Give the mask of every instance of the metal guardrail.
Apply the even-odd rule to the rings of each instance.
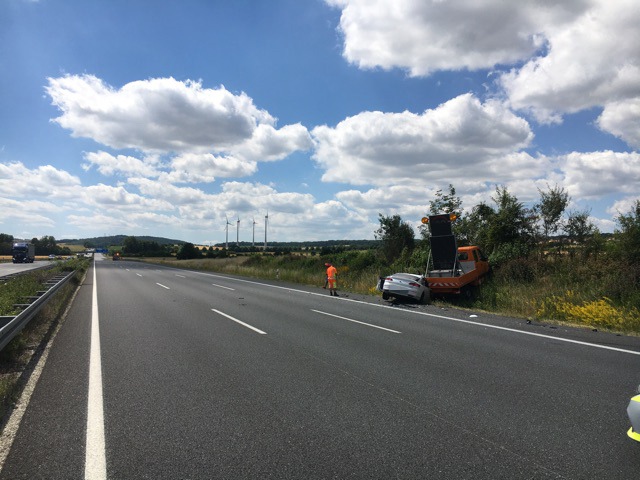
[[[59,275],[50,280],[45,283],[46,290],[38,291],[36,296],[28,297],[26,299],[29,303],[17,304],[13,306],[25,309],[21,313],[16,316],[0,316],[0,350],[4,349],[5,346],[22,331],[22,330],[51,298],[59,288],[61,288],[67,281],[71,279],[76,272],[72,271],[66,275]]]

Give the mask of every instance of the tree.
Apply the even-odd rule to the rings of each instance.
[[[14,237],[8,234],[0,233],[0,255],[11,255],[12,251],[12,246],[14,241]]]
[[[37,255],[60,254],[60,250],[57,246],[55,238],[52,236],[43,236],[42,238],[38,239],[34,237],[31,241],[35,248]]]
[[[493,208],[484,202],[482,202],[473,208],[470,214],[464,218],[458,221],[458,231],[460,236],[458,240],[458,245],[477,245],[484,251],[489,252],[491,245],[489,233],[490,233],[490,227],[496,214]]]
[[[123,252],[128,255],[135,255],[140,253],[141,249],[141,245],[137,238],[133,236],[129,236],[124,239],[123,244]]]
[[[448,189],[448,193],[443,193],[441,189],[436,191],[435,198],[429,202],[430,215],[444,214],[449,213],[454,213],[461,215],[462,200],[456,195],[456,191],[453,185],[449,183]]]
[[[632,206],[630,211],[625,214],[619,214],[616,220],[620,227],[614,231],[614,237],[616,241],[616,251],[619,258],[627,262],[636,263],[640,263],[638,259],[640,255],[640,198]]]
[[[15,240],[14,239],[13,235],[8,234],[0,233],[0,243],[11,243]]]
[[[562,216],[570,200],[568,193],[564,191],[564,188],[556,186],[552,189],[547,185],[548,191],[544,192],[538,188],[541,198],[540,202],[534,206],[534,210],[540,217],[542,221],[544,239],[548,239],[550,235],[556,233],[562,226],[560,222]]]
[[[454,213],[458,216],[458,221],[453,226],[454,234],[459,235],[458,227],[461,223],[462,209],[462,200],[456,195],[456,191],[453,185],[449,184],[448,189],[448,193],[443,193],[442,189],[438,189],[435,194],[435,198],[429,201],[429,211],[427,215],[449,214]],[[419,228],[422,238],[426,240],[429,238],[429,228],[425,225],[420,225]]]
[[[535,215],[528,209],[513,195],[509,193],[506,187],[496,187],[496,195],[492,199],[498,207],[493,214],[488,216],[488,221],[486,236],[486,250],[490,252],[491,260],[495,265],[507,260],[519,257],[526,257],[530,252],[535,244]]]
[[[415,236],[414,231],[410,224],[403,221],[399,215],[395,215],[387,217],[379,213],[380,228],[375,231],[375,238],[382,241],[381,250],[387,262],[391,263],[399,257],[405,249],[409,252],[413,250],[415,243]]]
[[[586,210],[582,211],[570,211],[566,223],[563,228],[569,239],[569,241],[578,245],[584,247],[587,242],[596,231],[595,225],[589,220],[590,214],[590,210]]]
[[[201,252],[196,248],[194,244],[190,243],[184,243],[181,248],[177,255],[177,260],[188,259],[201,258]]]

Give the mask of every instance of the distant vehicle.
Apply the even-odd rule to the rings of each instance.
[[[17,242],[13,244],[12,253],[12,263],[33,263],[35,259],[35,249],[34,245],[29,243],[23,242]]]
[[[56,259],[56,255],[52,254],[51,253],[48,257],[49,260],[54,260]]]
[[[112,257],[113,261],[116,261],[121,260],[121,253],[119,252],[115,252]]]
[[[640,385],[637,390],[639,394],[632,397],[629,403],[627,410],[628,416],[630,420],[631,426],[627,433],[629,437],[636,441],[640,442]]]
[[[378,287],[382,292],[382,299],[387,300],[390,298],[401,298],[414,300],[420,303],[430,303],[430,291],[427,280],[424,276],[418,274],[406,273],[396,273],[387,277],[381,277]]]
[[[477,287],[486,279],[490,272],[490,267],[487,259],[478,246],[457,247],[456,239],[452,231],[452,222],[457,218],[455,214],[442,214],[422,218],[422,224],[429,224],[431,253],[425,274],[432,294],[453,294],[471,297],[474,293],[473,289]]]

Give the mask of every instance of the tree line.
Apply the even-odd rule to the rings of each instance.
[[[36,255],[60,255],[64,256],[72,254],[68,247],[61,247],[53,236],[44,236],[39,239],[35,237],[28,241],[29,243],[34,244]],[[19,239],[15,239],[13,235],[0,233],[0,255],[12,255],[13,242],[24,241]]]
[[[431,202],[425,216],[440,214],[456,214],[458,218],[452,225],[459,246],[477,245],[486,253],[493,268],[508,271],[518,280],[542,271],[549,271],[548,265],[563,262],[575,265],[575,270],[589,266],[593,276],[604,271],[617,271],[621,281],[607,280],[611,285],[617,284],[607,292],[617,299],[629,301],[640,307],[640,232],[640,199],[636,200],[629,212],[620,213],[615,217],[616,227],[613,234],[603,234],[590,219],[590,210],[568,210],[571,198],[564,188],[557,186],[539,190],[540,198],[532,207],[528,207],[504,187],[497,187],[492,198],[492,204],[482,202],[467,210],[463,208],[462,202],[452,184],[446,191],[438,190]],[[398,270],[424,271],[429,258],[429,230],[427,225],[421,225],[417,239],[411,224],[397,215],[386,216],[379,214],[379,226],[374,235],[381,242],[380,253],[385,262]]]
[[[494,206],[483,202],[473,207],[468,213],[464,213],[461,200],[452,184],[447,191],[437,190],[434,199],[429,202],[429,210],[425,215],[454,214],[458,217],[452,226],[459,246],[477,245],[488,254],[491,261],[496,265],[510,259],[532,255],[560,254],[579,255],[583,257],[596,256],[605,252],[630,260],[637,259],[640,246],[640,199],[636,201],[631,211],[617,215],[616,220],[618,227],[612,235],[602,234],[591,220],[589,210],[567,211],[571,198],[563,188],[556,186],[545,191],[539,190],[540,200],[529,209],[504,187],[497,187],[492,199]],[[416,240],[412,226],[398,215],[385,216],[379,213],[380,226],[375,233],[375,238],[381,241],[381,250],[387,262],[392,263],[401,257],[420,256],[429,249],[429,230],[427,225],[420,225],[420,238]]]

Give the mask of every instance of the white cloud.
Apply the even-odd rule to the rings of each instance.
[[[188,80],[183,82],[170,78],[161,78],[131,82],[116,90],[93,75],[68,75],[60,78],[49,78],[46,90],[55,106],[63,113],[54,122],[71,131],[72,136],[89,138],[113,149],[134,149],[147,153],[143,160],[131,156],[115,155],[102,151],[86,154],[83,168],[88,169],[95,165],[102,175],[118,174],[151,178],[159,176],[162,170],[166,175],[164,180],[180,183],[213,182],[216,177],[239,177],[251,175],[257,171],[257,162],[281,160],[297,150],[308,150],[313,146],[307,129],[300,124],[286,125],[279,129],[275,128],[276,119],[267,112],[257,108],[245,93],[233,94],[222,86],[216,89],[205,88],[198,82]],[[176,156],[169,161],[174,170],[167,171],[151,153]]]
[[[507,72],[497,72],[497,84],[515,110],[529,111],[541,123],[561,122],[563,115],[594,107],[605,107],[605,112],[599,122],[602,129],[619,137],[636,148],[640,144],[635,126],[640,122],[640,114],[635,107],[640,99],[640,51],[636,41],[640,16],[637,0],[570,0],[559,2],[485,0],[447,1],[397,0],[392,2],[380,0],[325,0],[328,4],[341,9],[340,29],[344,40],[344,58],[362,68],[404,68],[413,76],[424,76],[440,70],[474,70],[512,68]]]
[[[612,217],[616,218],[622,215],[628,215],[631,213],[635,212],[635,206],[637,201],[640,200],[640,193],[637,192],[636,195],[623,198],[619,200],[615,201],[611,207],[607,209],[607,213],[609,213]]]
[[[598,124],[601,129],[618,137],[636,149],[640,149],[640,95],[638,97],[618,102],[613,102],[606,104],[602,114],[598,119]]]
[[[144,229],[144,225],[137,224],[130,216],[125,216],[103,213],[94,213],[90,215],[83,215],[71,214],[66,217],[66,223],[77,227],[81,232],[95,232],[96,235],[106,234],[106,232],[118,232],[119,235],[122,232],[138,232]]]
[[[590,2],[581,0],[567,1],[561,3],[524,1],[508,2],[501,0],[440,1],[406,0],[383,1],[359,0],[325,0],[328,4],[341,8],[340,29],[344,37],[344,58],[362,68],[380,67],[387,69],[398,67],[406,69],[414,76],[427,75],[436,70],[485,69],[500,64],[513,64],[534,54],[544,44],[544,26],[563,26],[574,16],[585,10]]]
[[[18,200],[0,197],[0,222],[5,222],[11,219],[18,219],[23,220],[31,218],[33,216],[39,217],[41,222],[51,223],[51,220],[40,214],[45,213],[51,214],[59,208],[54,203],[35,200]]]
[[[637,194],[640,190],[640,153],[624,153],[608,151],[585,153],[573,152],[560,158],[565,176],[564,182],[568,192],[571,196],[579,199],[584,198],[597,198],[615,192],[626,194]]]
[[[130,82],[117,91],[93,75],[69,75],[59,78],[48,78],[49,85],[46,89],[54,105],[62,111],[62,115],[54,120],[64,128],[71,130],[74,137],[86,137],[113,148],[133,148],[144,151],[173,152],[228,148],[250,138],[258,123],[274,124],[275,120],[266,112],[255,107],[251,99],[245,94],[233,95],[222,86],[217,89],[205,89],[199,82],[191,81],[180,82],[172,78],[162,78]]]
[[[549,44],[548,53],[531,59],[521,68],[516,68],[501,78],[501,82],[514,108],[530,110],[541,122],[559,121],[561,114],[575,112],[595,106],[602,106],[629,99],[637,99],[640,95],[640,52],[635,41],[628,40],[637,37],[637,26],[640,21],[640,9],[636,0],[592,1],[587,10],[575,12],[570,23],[563,25],[545,25],[545,35]]]
[[[523,153],[515,153],[530,144],[533,135],[526,120],[516,116],[497,102],[489,101],[483,104],[471,94],[464,94],[420,115],[409,112],[397,113],[365,112],[346,119],[333,128],[325,126],[317,127],[312,131],[316,144],[315,160],[326,170],[322,180],[355,184],[390,185],[396,183],[425,185],[445,178],[448,184],[471,176],[477,179],[487,178],[489,168],[493,170],[491,178],[511,178],[513,171],[497,171],[491,166],[507,158],[518,166],[520,174],[531,174],[531,168],[536,169],[536,160]]]
[[[80,185],[80,179],[76,176],[72,175],[65,171],[56,168],[50,165],[41,166],[33,170],[28,169],[22,162],[12,162],[10,163],[0,163],[0,195],[5,195],[16,198],[40,197],[51,198],[63,198],[69,195],[69,190]]]
[[[153,198],[148,198],[129,192],[122,186],[112,186],[101,184],[86,187],[84,190],[84,201],[85,205],[90,205],[108,209],[111,211],[117,210],[132,209],[130,208],[149,210],[173,210],[173,205],[169,202]]]
[[[402,186],[396,185],[374,189],[370,189],[366,191],[352,190],[343,191],[336,194],[336,198],[347,208],[358,212],[364,215],[375,218],[380,213],[384,215],[392,215],[402,211],[404,215],[412,216],[419,220],[428,209],[428,201],[434,196],[436,189],[428,189],[422,186]]]
[[[310,241],[315,240],[354,238],[372,238],[373,226],[366,215],[350,209],[340,202],[334,199],[309,205],[308,209],[293,212],[269,211],[269,238],[276,241],[286,241],[285,239],[305,238]]]
[[[131,156],[119,155],[115,156],[103,151],[85,153],[84,157],[87,163],[83,164],[83,169],[88,170],[93,166],[96,166],[99,172],[105,176],[109,176],[118,174],[130,176],[158,177],[159,173],[157,169],[157,159],[151,156],[151,161],[141,160]]]
[[[50,216],[59,209],[54,203],[23,199],[19,200],[0,197],[0,221],[3,231],[12,231],[15,224],[20,224],[29,225],[29,228],[45,228],[49,229],[55,226],[55,222]],[[14,235],[24,235],[32,238],[33,233],[27,232],[16,233]]]
[[[171,159],[171,166],[172,170],[163,178],[172,183],[200,183],[204,182],[209,183],[214,181],[218,177],[228,178],[231,177],[243,177],[253,175],[257,170],[257,163],[230,156],[221,157],[208,153],[184,153]]]
[[[143,195],[162,200],[176,206],[187,204],[205,204],[211,201],[213,197],[199,189],[190,187],[178,187],[167,182],[158,181],[144,178],[131,178],[127,181],[132,185],[135,185]]]
[[[299,123],[292,125],[287,125],[278,130],[271,125],[263,124],[258,126],[255,130],[252,137],[233,150],[236,154],[248,160],[261,161],[268,161],[281,160],[296,151],[303,151],[311,149],[313,146],[308,130]]]
[[[315,199],[311,194],[307,194],[292,192],[279,192],[272,187],[258,183],[252,183],[228,182],[223,185],[223,191],[216,197],[219,204],[223,205],[226,211],[257,212],[277,211],[284,215],[291,214],[299,214],[308,211],[313,208]]]

